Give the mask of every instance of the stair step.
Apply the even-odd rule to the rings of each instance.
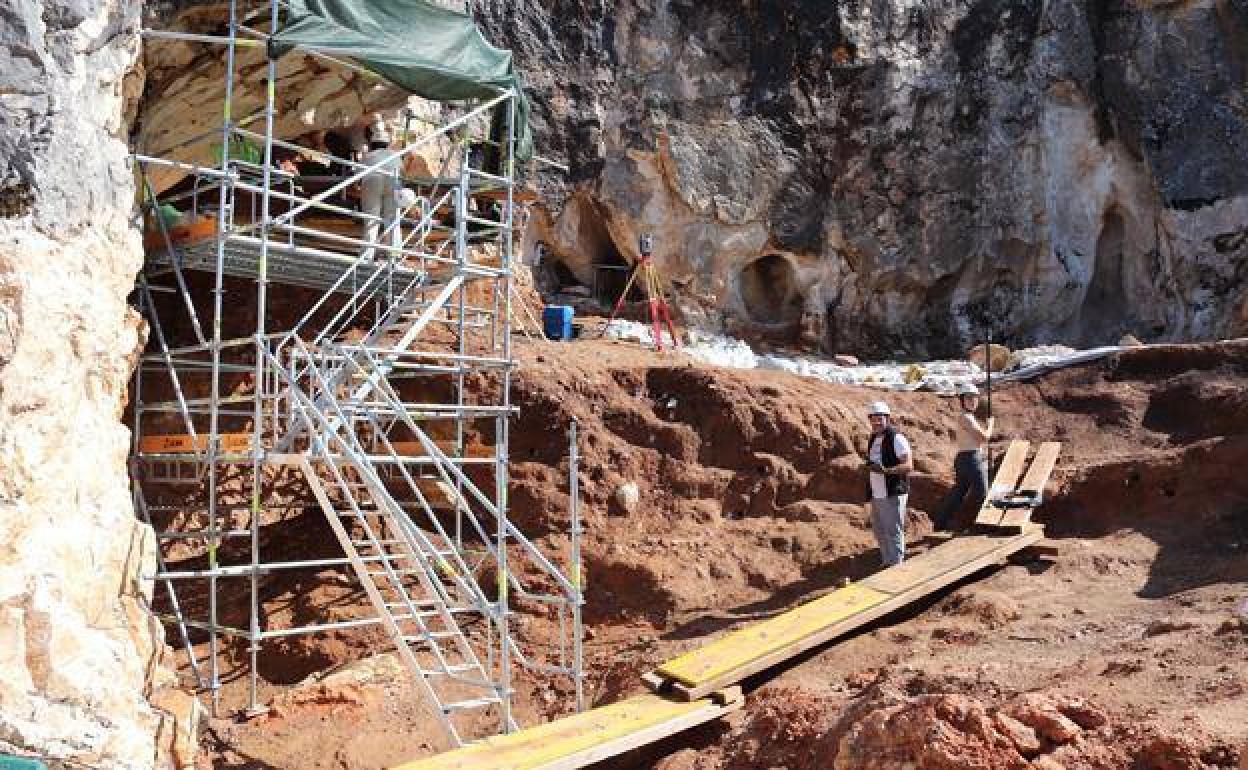
[[[411,643],[424,642],[429,640],[452,639],[462,635],[457,629],[456,631],[436,631],[428,632],[413,636],[403,636],[404,642]]]
[[[447,666],[445,670],[428,670],[424,672],[426,676],[445,676],[481,670],[479,665],[468,663],[470,664],[460,664]]]
[[[397,576],[423,574],[423,570],[416,570],[406,569],[404,570],[392,570],[393,574]],[[378,577],[389,578],[389,573],[385,572],[368,572],[367,574],[371,577],[377,578]]]
[[[391,545],[406,545],[406,541],[400,540],[386,539],[388,540],[354,541],[350,543],[355,547],[369,547],[376,548]],[[396,556],[410,556],[410,554],[396,554]]]
[[[441,708],[444,713],[466,710],[497,704],[501,701],[495,696],[490,696],[443,704]]]
[[[383,605],[389,610],[393,609],[406,610],[408,606],[408,603],[398,602],[388,602]],[[411,600],[410,605],[414,607],[425,606],[431,605],[436,607],[438,605],[430,600],[424,599],[422,600]]]

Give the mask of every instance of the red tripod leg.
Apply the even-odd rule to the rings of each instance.
[[[659,306],[660,300],[660,296],[657,292],[657,282],[652,268],[647,271],[649,302],[649,312],[657,351],[661,352],[663,348]]]
[[[668,302],[664,299],[661,303],[661,307],[662,313],[673,342],[673,346],[678,349],[681,347],[681,344],[674,327]]]

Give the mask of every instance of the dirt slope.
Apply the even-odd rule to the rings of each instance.
[[[1137,768],[1235,767],[1248,733],[1248,623],[1234,613],[1248,598],[1248,448],[1248,342],[1144,349],[999,390],[993,397],[1003,437],[1064,441],[1065,449],[1042,518],[1062,547],[1059,558],[1003,567],[842,644],[814,653],[755,689],[743,711],[726,722],[613,763],[615,767],[714,770],[742,768],[1060,767]],[[799,379],[788,374],[717,369],[608,342],[521,345],[515,398],[522,411],[512,433],[513,515],[555,554],[566,549],[566,427],[574,416],[580,426],[590,626],[586,652],[592,698],[602,704],[639,689],[638,674],[728,628],[774,613],[846,577],[859,578],[879,567],[863,508],[859,453],[868,433],[862,411],[878,392]],[[217,767],[373,768],[428,752],[436,733],[410,687],[381,668],[318,688],[269,683],[265,692],[285,705],[259,723],[215,722],[209,746]],[[925,515],[950,484],[952,402],[931,394],[887,394],[919,456],[910,532],[917,539],[929,526]],[[368,633],[294,642],[287,652],[315,671],[385,649],[384,640]],[[517,711],[529,723],[565,709],[563,694],[523,687]],[[299,604],[361,602],[331,572]],[[307,515],[289,525],[310,543],[318,542],[319,519]],[[618,490],[629,482],[638,486],[635,506]],[[534,621],[525,632],[540,643],[545,626]]]

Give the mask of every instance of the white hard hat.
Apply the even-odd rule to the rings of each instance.
[[[389,144],[391,140],[389,134],[386,124],[378,115],[374,119],[368,130],[368,137],[370,142]]]
[[[405,210],[414,206],[418,202],[418,197],[414,190],[406,187],[400,187],[395,192],[395,201],[398,208]]]
[[[979,395],[979,390],[976,385],[970,382],[960,382],[956,387],[955,392],[959,395]]]
[[[891,411],[888,405],[882,401],[871,402],[868,408],[868,414],[871,416],[880,415],[891,416]]]

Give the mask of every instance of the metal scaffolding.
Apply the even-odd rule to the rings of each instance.
[[[210,167],[135,152],[147,237],[147,258],[136,295],[152,331],[134,380],[132,483],[136,511],[156,531],[160,550],[156,585],[164,616],[189,656],[189,669],[217,709],[227,654],[245,644],[249,710],[258,708],[259,653],[266,642],[282,637],[380,625],[433,707],[453,746],[471,737],[466,719],[486,713],[503,733],[517,728],[511,709],[516,669],[572,681],[578,709],[584,706],[581,640],[580,534],[575,425],[569,435],[570,551],[562,570],[509,519],[507,494],[511,372],[511,279],[518,204],[515,171],[517,93],[509,90],[477,103],[447,106],[457,116],[372,163],[328,156],[348,173],[331,177],[301,176],[278,167],[274,150],[315,153],[275,134],[277,61],[266,46],[264,113],[233,121],[230,106],[243,76],[235,52],[265,40],[241,21],[267,20],[269,36],[279,30],[282,0],[247,8],[231,0],[226,35],[145,30],[152,45],[171,40],[224,47],[226,64],[222,127],[197,141],[218,141],[220,164]],[[373,608],[368,616],[270,628],[263,605],[264,582],[276,575],[349,567]],[[278,511],[322,511],[343,553],[335,558],[283,558],[266,531]],[[382,215],[354,209],[343,197],[356,183],[381,180],[397,203]],[[445,149],[438,176],[414,179],[401,173],[405,156],[439,147]],[[473,134],[501,110],[506,135],[476,139],[501,160],[488,169],[472,157]],[[532,618],[558,629],[557,645],[529,647],[516,625]],[[278,329],[271,293],[309,298],[290,328]],[[148,176],[156,166],[181,173],[184,181],[158,193]],[[262,158],[231,156],[244,141],[262,144]],[[229,332],[238,320],[254,317],[254,333]],[[337,66],[360,67],[313,50],[299,49]],[[223,602],[246,603],[246,612],[228,611]]]

